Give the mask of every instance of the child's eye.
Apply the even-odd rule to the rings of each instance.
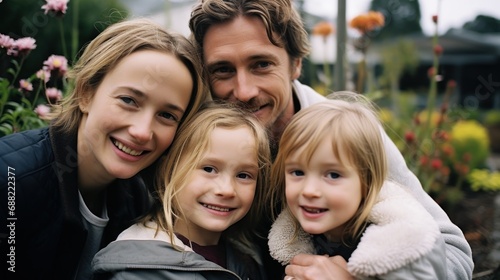
[[[158,115],[161,116],[163,118],[170,120],[172,120],[177,121],[177,117],[174,115],[170,113],[166,112],[162,112]]]
[[[236,177],[240,179],[251,179],[252,177],[250,174],[246,173],[238,173]]]
[[[329,172],[327,176],[328,178],[332,179],[336,179],[341,177],[342,176],[338,173],[334,172]]]
[[[208,166],[204,167],[203,166],[203,170],[208,173],[212,173],[215,172],[215,168]]]
[[[304,174],[304,172],[300,170],[295,170],[291,172],[290,173],[294,176],[303,176]]]

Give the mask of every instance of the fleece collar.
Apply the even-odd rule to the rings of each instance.
[[[372,276],[384,274],[407,265],[423,256],[431,251],[440,234],[438,226],[432,216],[406,191],[394,182],[386,181],[368,218],[371,225],[365,230],[358,246],[348,261],[348,271],[355,276]],[[283,264],[288,264],[293,257],[300,253],[315,254],[311,235],[300,229],[294,240],[295,233],[293,219],[287,211],[283,211],[274,223],[269,234],[269,246],[271,256]]]

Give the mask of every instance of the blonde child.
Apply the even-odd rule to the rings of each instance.
[[[446,279],[446,261],[444,241],[433,218],[413,197],[397,184],[386,180],[387,166],[380,126],[377,116],[367,102],[358,101],[328,100],[304,109],[297,113],[285,130],[280,142],[278,155],[272,169],[271,193],[274,201],[281,199],[287,202],[269,232],[269,245],[271,256],[284,265],[289,264],[284,271],[290,280],[301,266],[308,265],[293,263],[292,258],[299,254],[327,255],[338,265],[337,274],[310,276],[314,279],[349,279],[353,277],[361,279]],[[345,92],[346,97],[354,97]]]
[[[256,225],[256,221],[261,214],[270,166],[269,160],[270,154],[266,132],[257,120],[250,114],[228,105],[210,105],[200,111],[192,121],[181,127],[169,153],[168,158],[161,166],[161,180],[157,186],[157,208],[141,222],[124,231],[117,240],[97,254],[92,265],[99,279],[175,279],[264,279],[258,259],[253,255],[252,232]]]

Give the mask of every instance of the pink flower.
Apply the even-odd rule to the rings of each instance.
[[[31,91],[33,90],[33,86],[32,83],[27,80],[23,79],[22,78],[19,82],[20,86],[20,90],[23,91]]]
[[[16,56],[21,55],[25,56],[32,50],[36,48],[36,40],[30,37],[25,37],[15,40],[12,46],[8,51],[8,55],[11,55]]]
[[[47,117],[50,112],[50,107],[46,106],[48,105],[43,105],[41,104],[37,106],[34,111],[39,117],[39,118],[43,119]]]
[[[47,67],[43,67],[43,68],[36,72],[36,77],[42,80],[46,83],[50,80],[51,75],[50,71],[48,71]]]
[[[46,95],[50,102],[51,103],[56,103],[60,100],[62,99],[62,93],[59,89],[55,88],[47,88],[46,91]]]
[[[63,56],[56,55],[52,55],[43,63],[46,67],[43,68],[45,68],[49,71],[55,71],[59,72],[60,75],[63,76],[66,74],[67,70],[67,59]]]
[[[67,9],[67,3],[70,1],[68,0],[46,0],[46,4],[41,7],[41,8],[45,10],[45,14],[52,11],[53,12],[58,16],[61,16],[65,14]]]
[[[0,34],[0,48],[10,49],[14,44],[14,40],[10,37],[6,35],[2,34]]]

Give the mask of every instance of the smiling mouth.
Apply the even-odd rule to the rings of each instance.
[[[248,110],[252,113],[255,113],[259,111],[268,106],[268,104],[264,104],[264,105],[257,107],[251,108]]]
[[[115,146],[116,147],[123,152],[129,155],[135,156],[139,156],[144,153],[144,151],[140,151],[132,149],[126,146],[120,142],[115,139],[112,139],[112,142]]]
[[[228,212],[232,210],[232,208],[224,208],[216,206],[203,203],[202,202],[202,206],[209,209],[222,212]]]
[[[314,208],[302,207],[303,210],[309,213],[318,214],[324,212],[328,211],[327,210],[327,209]]]

